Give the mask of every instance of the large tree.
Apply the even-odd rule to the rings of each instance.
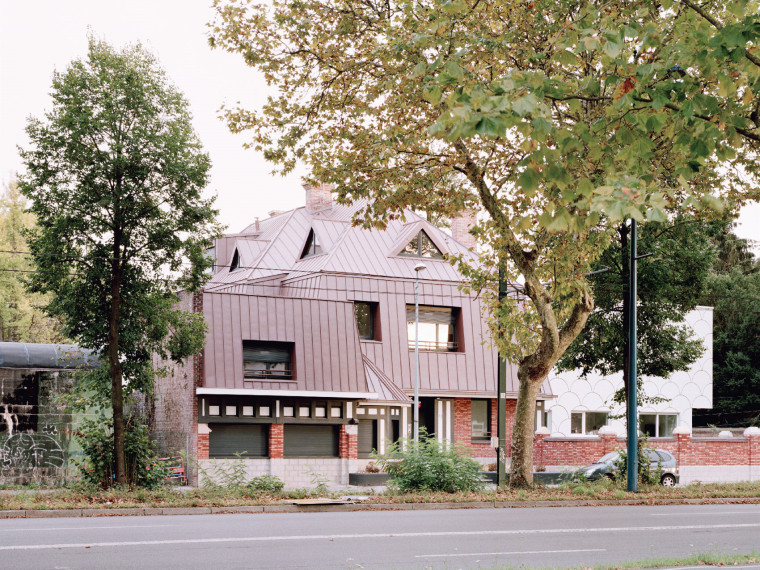
[[[150,395],[153,381],[152,354],[181,359],[201,349],[205,330],[202,316],[175,310],[178,290],[196,291],[202,283],[208,263],[203,253],[217,231],[212,201],[201,197],[211,164],[193,130],[187,102],[167,78],[153,56],[138,45],[119,50],[91,37],[86,59],[73,61],[65,71],[53,74],[52,108],[43,119],[30,119],[26,129],[32,145],[21,153],[27,170],[19,180],[20,189],[32,202],[31,211],[37,216],[37,226],[29,235],[29,245],[37,266],[30,282],[33,290],[53,295],[46,310],[63,321],[67,334],[80,345],[100,352],[105,366],[100,394],[108,397],[112,411],[116,483],[126,483],[124,439],[124,395],[136,389]]]
[[[687,2],[547,0],[330,0],[272,1],[271,6],[257,6],[245,0],[217,0],[210,45],[240,54],[278,90],[261,110],[225,109],[226,120],[233,132],[250,131],[251,144],[286,173],[302,160],[311,171],[311,182],[334,183],[340,200],[370,199],[356,221],[381,227],[407,205],[452,216],[465,206],[484,212],[476,234],[484,247],[480,266],[461,268],[484,293],[496,291],[497,266],[525,297],[490,295],[493,337],[501,353],[517,363],[520,384],[512,446],[511,486],[532,484],[532,431],[536,394],[552,367],[580,332],[595,304],[585,276],[624,218],[666,220],[668,207],[695,209],[718,202],[712,189],[729,198],[744,197],[755,165],[748,153],[739,153],[760,139],[753,113],[760,80],[753,43],[759,31],[738,2],[715,23]],[[746,177],[735,175],[743,160]],[[450,185],[453,176],[463,183]]]

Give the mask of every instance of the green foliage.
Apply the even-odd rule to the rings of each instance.
[[[192,129],[188,103],[169,81],[153,56],[138,45],[118,50],[91,36],[87,59],[73,61],[65,71],[53,73],[52,108],[43,119],[30,118],[27,128],[31,148],[20,151],[27,170],[19,180],[19,189],[29,200],[38,225],[27,234],[36,269],[29,281],[32,291],[51,295],[46,311],[62,321],[66,334],[81,346],[99,351],[110,381],[93,383],[98,395],[112,402],[117,482],[125,484],[123,396],[137,390],[150,397],[154,380],[153,356],[178,361],[201,350],[205,339],[203,318],[176,310],[177,291],[195,291],[203,284],[210,261],[203,254],[218,233],[212,201],[200,195],[207,182],[210,163]]]
[[[217,490],[241,491],[245,489],[248,484],[248,474],[244,458],[243,457],[244,453],[236,453],[236,458],[219,462],[214,462],[212,469],[207,470],[199,466],[198,468],[203,487],[212,491]]]
[[[267,474],[252,478],[247,484],[247,487],[252,491],[259,493],[280,493],[284,488],[284,483],[278,476]]]
[[[60,325],[44,313],[41,308],[46,302],[48,296],[27,292],[24,287],[24,276],[34,269],[32,261],[26,252],[28,247],[24,234],[35,226],[34,216],[26,210],[27,202],[19,193],[17,182],[13,180],[4,188],[0,201],[0,341],[29,342],[49,343],[54,342],[65,342],[65,338],[60,331]]]
[[[376,463],[381,469],[390,475],[392,486],[402,493],[421,491],[439,491],[449,493],[465,491],[479,491],[483,485],[482,475],[479,464],[466,454],[465,450],[460,447],[440,444],[435,438],[429,437],[421,430],[419,443],[412,440],[404,440],[393,443],[384,456],[377,458]]]
[[[713,383],[715,396],[712,409],[701,413],[695,410],[695,422],[703,425],[707,422],[723,426],[739,426],[760,425],[760,312],[757,305],[760,294],[760,273],[753,271],[746,273],[737,268],[730,272],[713,275],[709,282],[709,291],[704,301],[714,306],[713,319]]]
[[[98,419],[85,419],[75,433],[75,437],[82,449],[84,456],[83,460],[76,460],[84,483],[101,488],[114,486],[115,464],[113,441],[113,421],[102,413]],[[142,418],[131,416],[126,421],[125,446],[128,485],[155,489],[163,484],[168,472],[156,463],[156,450],[150,438],[149,428]]]
[[[655,485],[659,484],[662,473],[661,460],[651,468],[649,459],[645,455],[645,449],[653,449],[648,447],[648,437],[640,435],[637,439],[637,483],[644,485]],[[615,462],[614,467],[617,482],[625,482],[627,479],[627,450],[623,449],[619,449],[619,459]]]

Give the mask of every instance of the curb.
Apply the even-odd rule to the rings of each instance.
[[[713,504],[760,504],[760,498],[737,498],[671,499],[583,500],[551,501],[503,501],[422,503],[364,503],[329,505],[293,505],[289,504],[250,506],[197,507],[137,508],[132,507],[124,508],[91,509],[9,510],[0,511],[0,519],[37,518],[64,518],[122,516],[165,516],[188,515],[272,513],[339,512],[421,510],[511,508],[545,508],[568,507],[692,505]]]

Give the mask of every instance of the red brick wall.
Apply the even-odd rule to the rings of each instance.
[[[273,459],[279,459],[284,457],[284,428],[283,424],[271,424],[269,431],[269,457]]]
[[[197,434],[197,459],[200,460],[205,459],[209,459],[209,434]]]
[[[496,459],[496,450],[488,443],[473,443],[471,436],[471,399],[454,399],[454,441],[468,450],[471,456],[476,457]],[[506,422],[507,456],[510,452],[509,445],[511,441],[516,405],[516,400],[506,400]],[[496,399],[491,399],[491,415],[492,437],[497,435],[497,423],[498,403]]]
[[[674,438],[649,438],[650,446],[671,452],[676,458],[680,465],[760,465],[760,436],[743,437],[730,439],[706,438],[693,439],[689,434],[680,434]],[[550,437],[537,435],[534,441],[534,463],[546,465],[586,465],[610,451],[617,448],[626,449],[626,439],[607,436],[597,437],[573,438]]]
[[[340,458],[351,459],[358,459],[358,435],[346,433],[346,426],[341,424],[339,435],[339,454]]]

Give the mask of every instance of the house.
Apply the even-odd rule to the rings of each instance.
[[[496,461],[492,439],[496,434],[497,353],[491,345],[479,297],[459,290],[460,274],[443,258],[447,254],[474,257],[473,214],[467,212],[452,221],[452,236],[410,211],[381,230],[352,226],[353,215],[363,204],[348,206],[334,203],[328,186],[306,187],[305,206],[286,212],[272,212],[270,217],[217,240],[211,253],[215,262],[213,274],[202,292],[182,298],[184,309],[203,313],[209,326],[204,353],[177,367],[156,388],[155,426],[169,454],[183,448],[196,451],[200,474],[209,476],[239,456],[250,475],[275,474],[291,486],[308,485],[316,475],[338,485],[347,483],[349,474],[369,463],[373,449],[383,453],[388,443],[412,435],[413,416],[415,323],[415,281],[419,283],[419,425],[443,443],[461,443],[482,464]],[[563,391],[556,403],[548,381],[538,396],[536,427],[564,426],[563,413],[578,413],[571,404],[570,383],[555,379]],[[516,366],[507,365],[507,436],[510,440],[517,394]],[[598,412],[603,403],[594,401],[593,410]],[[414,271],[421,262],[426,269]]]
[[[347,474],[366,465],[374,448],[382,453],[389,442],[412,434],[414,377],[414,279],[419,278],[419,424],[442,442],[463,442],[483,463],[495,460],[491,437],[496,435],[497,352],[491,347],[479,297],[459,291],[460,275],[443,257],[453,253],[473,257],[472,215],[453,219],[453,237],[409,210],[403,219],[390,221],[386,230],[357,228],[350,223],[360,204],[345,206],[332,202],[329,186],[306,187],[306,206],[255,222],[239,233],[218,238],[211,253],[215,260],[213,275],[201,293],[183,298],[185,309],[204,312],[209,329],[204,353],[173,373],[157,387],[156,422],[158,431],[168,433],[187,423],[196,427],[174,440],[186,438],[205,472],[242,452],[251,475],[273,473],[292,485],[309,483],[309,469],[327,476],[334,483],[347,483]],[[517,389],[516,367],[508,366],[508,395],[513,412]],[[539,405],[551,397],[547,383]],[[420,262],[426,270],[414,272]]]

